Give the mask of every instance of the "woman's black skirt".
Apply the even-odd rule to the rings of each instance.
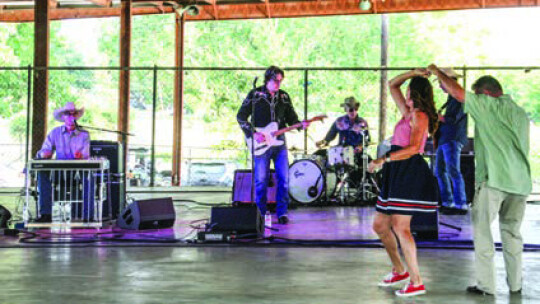
[[[437,181],[427,163],[421,155],[417,154],[408,159],[399,161],[392,161],[383,165],[382,172],[381,189],[376,206],[376,210],[385,214],[392,214],[413,215],[419,213],[427,213],[436,211],[438,203],[438,186]],[[396,151],[402,149],[402,147],[393,145],[390,151]]]

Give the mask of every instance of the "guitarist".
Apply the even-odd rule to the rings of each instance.
[[[280,129],[300,122],[287,92],[279,89],[284,77],[284,71],[276,66],[271,66],[265,71],[264,80],[264,85],[251,90],[243,102],[237,114],[237,120],[247,139],[252,141],[252,135],[255,141],[260,143],[265,141],[264,135],[259,132],[253,132],[254,128],[263,128],[273,122],[277,123]],[[270,160],[273,160],[277,178],[276,213],[279,224],[287,224],[289,220],[287,212],[289,200],[288,187],[288,152],[285,144],[270,147],[264,154],[254,156],[255,188],[255,201],[262,215],[266,215],[267,207],[267,189],[269,180]],[[309,125],[309,121],[300,123],[305,130]],[[280,140],[286,140],[283,134],[276,138]]]
[[[451,214],[466,214],[468,209],[464,180],[460,171],[460,156],[462,148],[467,144],[467,116],[464,112],[462,103],[458,102],[454,97],[449,94],[443,83],[440,83],[440,87],[448,96],[447,103],[442,107],[446,110],[444,115],[439,114],[439,119],[440,123],[438,131],[435,136],[435,141],[437,142],[435,174],[438,180],[442,204],[441,212]],[[460,76],[454,70],[449,68],[440,70],[448,76],[456,81]]]

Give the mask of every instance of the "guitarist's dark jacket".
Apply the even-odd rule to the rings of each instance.
[[[275,93],[273,99],[264,85],[255,89],[251,90],[243,102],[237,114],[237,120],[246,137],[251,138],[253,131],[250,117],[252,114],[252,107],[254,107],[254,126],[258,128],[261,127],[265,127],[272,122],[277,122],[279,126],[279,129],[281,129],[299,122],[298,116],[295,111],[289,96],[285,91],[281,90]],[[277,137],[282,140],[285,138],[283,134]]]

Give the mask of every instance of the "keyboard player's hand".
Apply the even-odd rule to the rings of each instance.
[[[51,152],[53,151],[42,151],[39,153],[39,157],[42,159],[49,159],[51,158],[53,153]]]

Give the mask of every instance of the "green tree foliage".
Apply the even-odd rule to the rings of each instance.
[[[257,20],[192,22],[186,24],[184,64],[188,67],[265,67],[273,64],[285,67],[376,67],[380,65],[380,15]],[[498,63],[485,52],[489,47],[490,26],[481,22],[473,23],[476,14],[460,12],[438,13],[402,14],[389,15],[389,66],[396,67],[425,66],[434,61],[443,66],[486,65]],[[186,71],[184,92],[187,123],[200,123],[220,136],[229,132],[237,132],[234,116],[242,100],[251,88],[251,82],[254,76],[261,75],[261,71]],[[288,71],[284,87],[292,96],[298,111],[303,114],[302,104],[305,85],[309,86],[309,111],[313,113],[340,112],[339,104],[344,97],[354,95],[364,102],[362,115],[376,119],[378,113],[379,91],[379,72],[309,71],[309,84],[304,83],[304,74],[300,71]],[[132,66],[172,65],[174,53],[174,16],[143,16],[134,18],[132,36]],[[108,58],[111,66],[118,65],[118,19],[110,19],[103,23],[104,34],[100,42],[100,49]],[[132,99],[138,99],[148,107],[151,103],[151,72],[137,71],[132,74]],[[162,106],[170,109],[172,100],[172,73],[159,72],[159,80]],[[389,106],[389,129],[399,115],[390,101]],[[447,97],[436,87],[436,102],[440,107]],[[539,106],[525,104],[534,118]],[[538,86],[534,82],[524,91],[533,93]],[[218,126],[214,123],[217,119],[224,122]],[[390,78],[399,72],[390,72]]]
[[[90,90],[93,85],[93,72],[79,69],[69,70],[50,70],[49,75],[49,109],[55,109],[70,101],[78,102],[81,90]],[[14,72],[0,72],[0,100],[5,100],[0,107],[0,116],[4,118],[12,117],[26,110],[27,96],[27,71],[16,71]],[[7,48],[12,55],[9,61],[4,62],[3,65],[16,66],[25,66],[33,64],[34,25],[30,23],[16,25],[9,30],[6,42]],[[65,38],[59,34],[60,22],[52,22],[50,33],[50,66],[71,67],[84,65],[83,54],[77,53]],[[11,123],[10,132],[12,136],[21,137],[17,132],[24,131],[26,122],[21,119],[12,119]],[[33,90],[43,89],[35,86]]]
[[[377,15],[226,21],[190,22],[185,25],[185,67],[264,67],[275,65],[287,68],[310,67],[378,67],[380,63],[380,45],[381,18]],[[425,66],[432,62],[443,66],[538,65],[540,51],[523,51],[538,48],[533,39],[518,39],[522,28],[534,28],[537,23],[527,24],[536,18],[534,14],[524,11],[514,12],[507,10],[478,10],[469,12],[465,11],[389,15],[389,34],[388,67],[408,67]],[[210,71],[188,70],[184,72],[184,130],[205,130],[204,145],[216,145],[229,148],[243,146],[235,117],[236,111],[252,86],[254,76],[262,77],[262,70],[232,71]],[[308,71],[309,81],[305,84],[303,71],[291,69],[286,71],[286,79],[282,87],[291,95],[297,111],[303,117],[304,88],[308,86],[308,110],[310,114],[328,113],[337,115],[343,112],[339,105],[345,97],[353,95],[362,101],[361,115],[367,118],[373,128],[377,125],[379,106],[379,71]],[[79,101],[83,96],[82,92],[93,92],[87,100],[97,97],[101,104],[85,115],[84,119],[99,121],[102,126],[115,125],[118,81],[118,71],[113,71],[96,78],[97,72],[79,71],[54,71],[50,73],[50,94],[51,108],[70,100]],[[133,18],[131,66],[151,68],[155,66],[168,67],[174,66],[175,42],[174,15],[137,16]],[[534,121],[540,121],[540,82],[539,71],[526,72],[487,71],[467,73],[467,88],[480,75],[491,73],[501,80],[505,89],[526,109]],[[32,65],[33,54],[33,24],[22,24],[0,28],[0,50],[2,65]],[[0,72],[0,117],[8,117],[24,111],[26,95],[26,80],[24,72]],[[100,19],[99,50],[106,65],[117,68],[119,64],[119,18]],[[62,66],[83,65],[84,54],[78,54],[58,32],[59,23],[53,21],[51,29],[51,65]],[[153,71],[149,69],[131,72],[131,106],[150,109],[153,96]],[[159,70],[158,75],[157,110],[172,113],[174,71]],[[399,115],[390,100],[388,134]],[[435,85],[437,105],[442,105],[447,97]],[[515,26],[504,20],[506,15],[514,17],[519,24]],[[134,128],[148,128],[134,119],[130,122]],[[509,54],[500,51],[505,40],[514,42],[504,45],[510,50]],[[393,78],[399,71],[390,71],[388,76]],[[530,62],[523,62],[524,58],[529,58]],[[162,120],[171,119],[165,115]]]

